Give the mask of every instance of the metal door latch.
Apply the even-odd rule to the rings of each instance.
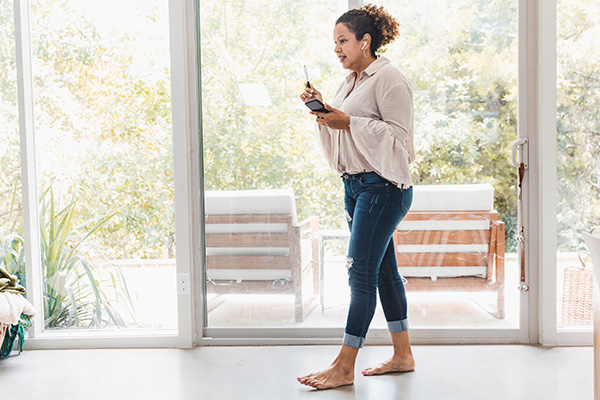
[[[517,289],[522,292],[528,292],[529,290],[529,286],[523,283],[521,283],[518,287]]]

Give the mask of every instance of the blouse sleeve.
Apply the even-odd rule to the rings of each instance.
[[[350,132],[357,147],[367,160],[375,165],[380,163],[382,159],[387,159],[393,148],[399,144],[407,151],[410,163],[413,158],[407,148],[407,143],[410,139],[413,122],[413,97],[411,88],[405,82],[397,82],[389,86],[380,93],[376,93],[376,99],[381,119],[354,116],[350,116]]]
[[[335,152],[335,148],[333,136],[331,131],[327,127],[316,124],[316,132],[319,145],[324,156],[330,165],[333,165],[333,161]]]
[[[316,124],[316,136],[322,153],[332,169],[337,170],[337,151],[339,132],[338,130],[333,130],[325,126],[320,126]],[[340,94],[344,87],[344,82],[343,80],[336,89],[334,99],[331,104],[335,107],[341,106],[341,100],[338,102]]]

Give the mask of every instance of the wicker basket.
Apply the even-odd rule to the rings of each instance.
[[[567,266],[564,271],[563,288],[561,325],[566,326],[592,325],[594,316],[593,303],[593,271],[591,267],[587,266],[583,258],[585,255],[588,260],[591,256],[585,252],[580,252],[578,256],[581,266]]]

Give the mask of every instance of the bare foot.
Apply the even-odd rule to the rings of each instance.
[[[298,380],[301,384],[321,390],[330,389],[353,384],[354,382],[354,370],[346,371],[342,368],[333,364],[327,369],[317,373],[298,378]]]
[[[384,362],[368,368],[361,372],[366,376],[379,375],[388,373],[401,372],[409,372],[414,371],[415,367],[415,363],[414,359],[411,355],[410,357],[398,358],[400,357],[393,357],[388,360]]]

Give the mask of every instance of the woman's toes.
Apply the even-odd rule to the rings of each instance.
[[[315,380],[311,379],[306,381],[305,380],[305,385],[313,388],[316,388],[316,384],[317,384]]]
[[[398,361],[393,360],[389,360],[384,363],[367,368],[362,372],[364,376],[380,375],[388,373],[403,372],[409,372],[414,370],[414,360],[402,360]]]
[[[308,377],[302,377],[298,378],[299,383],[304,384],[302,385],[313,387],[313,379]]]
[[[315,387],[316,381],[317,383],[316,376],[318,374],[311,374],[306,376],[298,378],[299,383],[300,383],[307,386],[314,387]]]
[[[370,367],[361,372],[363,375],[368,376],[377,374],[379,372],[379,368],[371,367]]]

